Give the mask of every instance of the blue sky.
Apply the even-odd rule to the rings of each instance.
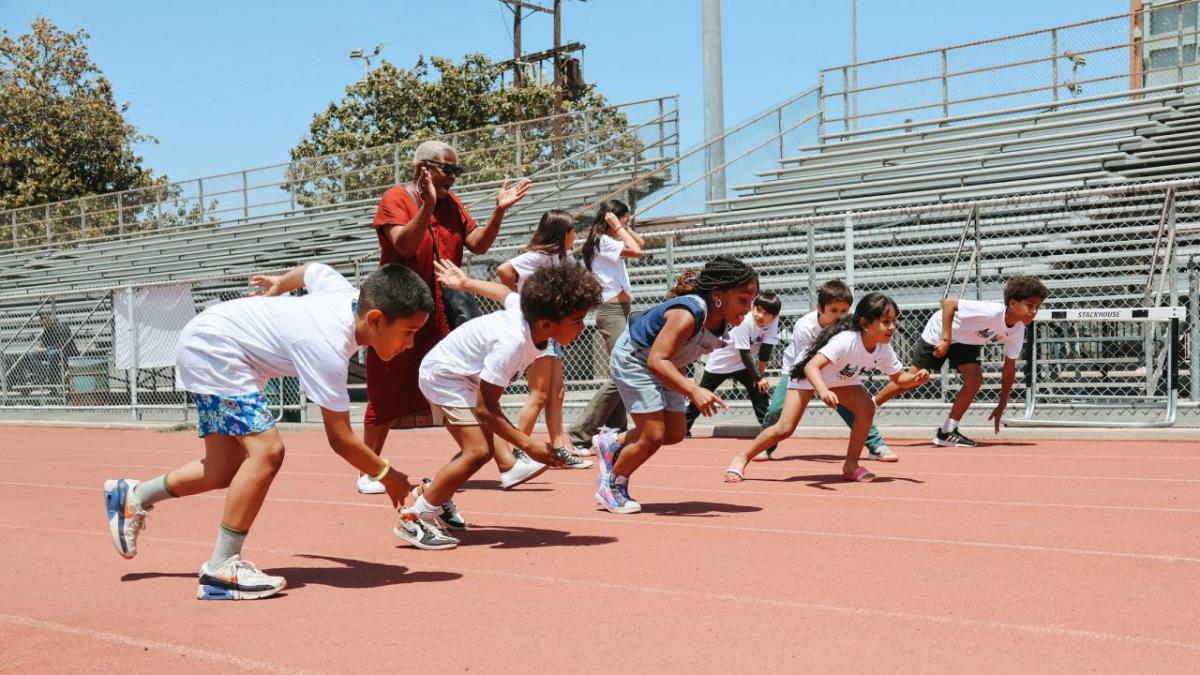
[[[387,2],[271,2],[211,0],[205,2],[61,0],[3,0],[0,4],[0,26],[11,34],[24,33],[35,16],[44,15],[65,30],[87,29],[91,55],[114,85],[117,101],[131,100],[128,118],[142,131],[160,140],[138,148],[150,167],[177,180],[287,161],[288,150],[302,138],[314,113],[342,96],[344,87],[363,75],[363,64],[348,58],[349,49],[384,43],[383,58],[407,67],[421,54],[453,57],[478,50],[498,60],[511,57],[511,15],[497,0],[391,0]],[[565,0],[562,38],[585,43],[584,76],[615,102],[679,93],[684,147],[693,145],[703,137],[700,0]],[[850,0],[724,0],[722,10],[726,126],[730,126],[814,84],[820,68],[849,62]],[[865,60],[1126,12],[1127,0],[859,0],[859,53]],[[525,50],[536,51],[552,46],[551,22],[545,14],[526,18],[523,31]]]

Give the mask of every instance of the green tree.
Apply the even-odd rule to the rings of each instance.
[[[384,61],[347,89],[344,97],[313,117],[308,134],[291,152],[288,188],[305,207],[378,197],[381,188],[408,177],[406,169],[396,176],[393,165],[408,167],[415,146],[422,140],[440,137],[456,147],[460,164],[470,171],[462,182],[476,183],[526,175],[551,167],[567,170],[627,162],[641,153],[643,145],[629,129],[629,120],[621,111],[605,110],[606,99],[589,86],[577,100],[564,102],[564,112],[589,110],[595,113],[513,125],[517,120],[534,120],[554,115],[555,90],[552,85],[535,85],[516,88],[502,86],[499,68],[483,54],[468,54],[460,64],[441,57],[419,58],[411,70]]]
[[[33,21],[31,32],[14,37],[0,31],[0,210],[144,187],[166,190],[164,178],[156,178],[134,151],[134,144],[154,141],[126,121],[114,101],[111,84],[89,56],[86,43],[89,36],[85,31],[65,32],[43,17]],[[62,239],[83,231],[72,226],[71,219],[80,216],[79,225],[87,221],[84,213],[51,217]],[[103,227],[108,220],[117,220],[115,209],[99,209],[86,228]],[[140,200],[135,196],[124,206],[136,212]],[[31,230],[42,227],[42,223],[30,223]]]

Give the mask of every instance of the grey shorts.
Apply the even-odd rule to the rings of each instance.
[[[610,368],[612,379],[627,410],[632,413],[643,414],[665,411],[683,413],[687,410],[688,399],[683,395],[661,384],[650,371],[645,361],[645,350],[637,347],[626,332],[618,339],[610,358]]]

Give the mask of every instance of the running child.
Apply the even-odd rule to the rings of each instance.
[[[828,281],[819,288],[817,295],[817,310],[807,314],[797,321],[793,328],[792,337],[783,355],[782,366],[782,376],[776,386],[768,409],[762,421],[760,430],[765,430],[778,422],[785,400],[791,372],[797,358],[803,355],[824,329],[849,313],[853,300],[852,291],[844,281],[838,279]],[[867,458],[885,462],[894,462],[900,459],[886,444],[876,426],[871,424],[866,441]],[[844,406],[838,406],[836,412],[848,426],[853,426],[855,416]],[[770,458],[777,446],[773,445],[753,459],[757,461]]]
[[[269,377],[298,376],[308,398],[321,406],[326,435],[333,450],[360,472],[383,485],[394,506],[402,503],[410,487],[408,479],[356,437],[350,425],[347,379],[349,359],[360,347],[371,347],[385,361],[408,348],[434,308],[429,288],[413,271],[401,265],[386,265],[373,272],[357,290],[328,265],[309,263],[278,276],[255,276],[251,282],[263,290],[262,296],[227,301],[206,310],[188,322],[179,339],[176,366],[176,387],[193,393],[198,413],[198,431],[205,444],[205,457],[150,480],[117,479],[105,481],[104,495],[112,541],[122,557],[131,558],[137,554],[137,539],[149,511],[162,501],[228,487],[214,552],[200,568],[197,598],[204,600],[243,600],[270,597],[285,587],[284,578],[265,574],[241,556],[242,547],[284,458],[284,444],[274,424],[263,389]],[[301,297],[276,297],[302,288],[309,293]]]
[[[426,549],[454,548],[460,541],[442,532],[442,528],[465,530],[467,523],[450,499],[467,480],[492,459],[497,443],[504,441],[525,451],[532,459],[550,466],[565,466],[553,443],[535,441],[505,418],[500,400],[505,388],[526,368],[542,355],[551,339],[567,345],[584,330],[584,317],[600,300],[600,288],[590,273],[580,266],[545,267],[528,276],[520,295],[502,284],[472,279],[450,261],[435,261],[438,281],[451,289],[474,293],[501,303],[504,309],[467,322],[437,344],[422,361],[418,380],[421,391],[431,404],[435,419],[441,422],[461,449],[430,481],[414,489],[415,506],[404,509],[393,533],[416,547]]]
[[[947,361],[958,370],[962,378],[962,386],[956,395],[949,414],[932,439],[935,445],[943,447],[974,447],[978,444],[961,432],[959,425],[982,385],[982,370],[979,358],[982,344],[1002,343],[1005,355],[998,403],[987,419],[994,421],[994,433],[998,433],[1016,375],[1016,360],[1020,357],[1025,337],[1025,327],[1033,321],[1050,290],[1037,278],[1030,276],[1014,276],[1006,283],[1003,303],[947,298],[942,301],[941,311],[932,313],[915,347],[912,361],[915,366],[935,373]],[[878,405],[900,393],[900,389],[889,383],[875,396]]]
[[[568,468],[587,469],[593,464],[589,461],[580,460],[563,430],[564,383],[561,346],[551,337],[545,352],[526,371],[529,393],[525,404],[518,416],[517,428],[527,435],[532,435],[538,416],[545,410],[547,428],[551,441],[565,451],[559,453]],[[496,271],[501,283],[520,293],[526,282],[539,268],[575,264],[568,256],[575,239],[573,215],[563,210],[552,210],[544,213],[529,242],[517,256],[501,264]],[[518,449],[512,453],[519,459],[528,456]],[[502,473],[502,487],[507,487],[505,477]]]
[[[853,416],[846,457],[841,472],[846,480],[869,483],[876,476],[858,462],[875,413],[875,403],[861,383],[859,373],[877,368],[902,388],[917,386],[928,380],[928,372],[920,369],[905,372],[889,342],[895,331],[898,308],[895,302],[882,293],[869,293],[860,300],[853,313],[824,328],[792,370],[781,418],[771,427],[761,432],[749,448],[734,458],[725,473],[725,482],[742,482],[748,462],[767,448],[790,436],[794,431],[814,394],[830,408],[846,407]]]
[[[715,350],[709,356],[699,386],[713,392],[728,379],[734,379],[745,389],[757,419],[762,424],[768,405],[768,394],[771,386],[764,375],[774,347],[779,341],[779,316],[782,304],[777,294],[770,291],[762,291],[755,297],[750,317],[731,329],[726,338],[726,345]],[[687,429],[689,433],[700,412],[693,404],[689,404],[686,413]]]
[[[757,273],[749,266],[733,257],[720,256],[709,261],[702,270],[683,273],[666,300],[634,320],[619,338],[610,358],[610,370],[624,404],[632,415],[636,428],[619,436],[609,427],[596,436],[596,451],[601,460],[595,498],[608,512],[625,514],[639,512],[642,506],[628,494],[630,476],[664,445],[678,444],[685,436],[687,399],[706,417],[727,406],[716,394],[697,385],[682,371],[701,356],[723,344],[720,338],[728,326],[736,326],[745,318],[758,291]]]

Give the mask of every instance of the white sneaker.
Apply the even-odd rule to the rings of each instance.
[[[240,555],[235,554],[214,569],[210,569],[207,561],[201,566],[197,598],[203,600],[242,600],[266,598],[276,594],[287,585],[283,577],[265,575],[253,563],[241,559]]]
[[[378,481],[373,481],[364,474],[360,474],[356,482],[357,491],[362,494],[386,494],[386,490],[382,483]]]
[[[875,449],[868,449],[867,456],[871,459],[883,462],[895,462],[899,461],[899,457],[885,444]]]
[[[150,509],[143,509],[140,502],[134,494],[134,488],[141,482],[133,479],[105,480],[104,491],[106,510],[113,544],[119,554],[126,559],[133,558],[137,552],[137,538],[139,533],[145,526],[145,520]]]
[[[548,468],[545,464],[532,460],[522,449],[513,449],[516,462],[512,468],[500,474],[500,485],[502,489],[508,489],[527,481],[543,473]]]

